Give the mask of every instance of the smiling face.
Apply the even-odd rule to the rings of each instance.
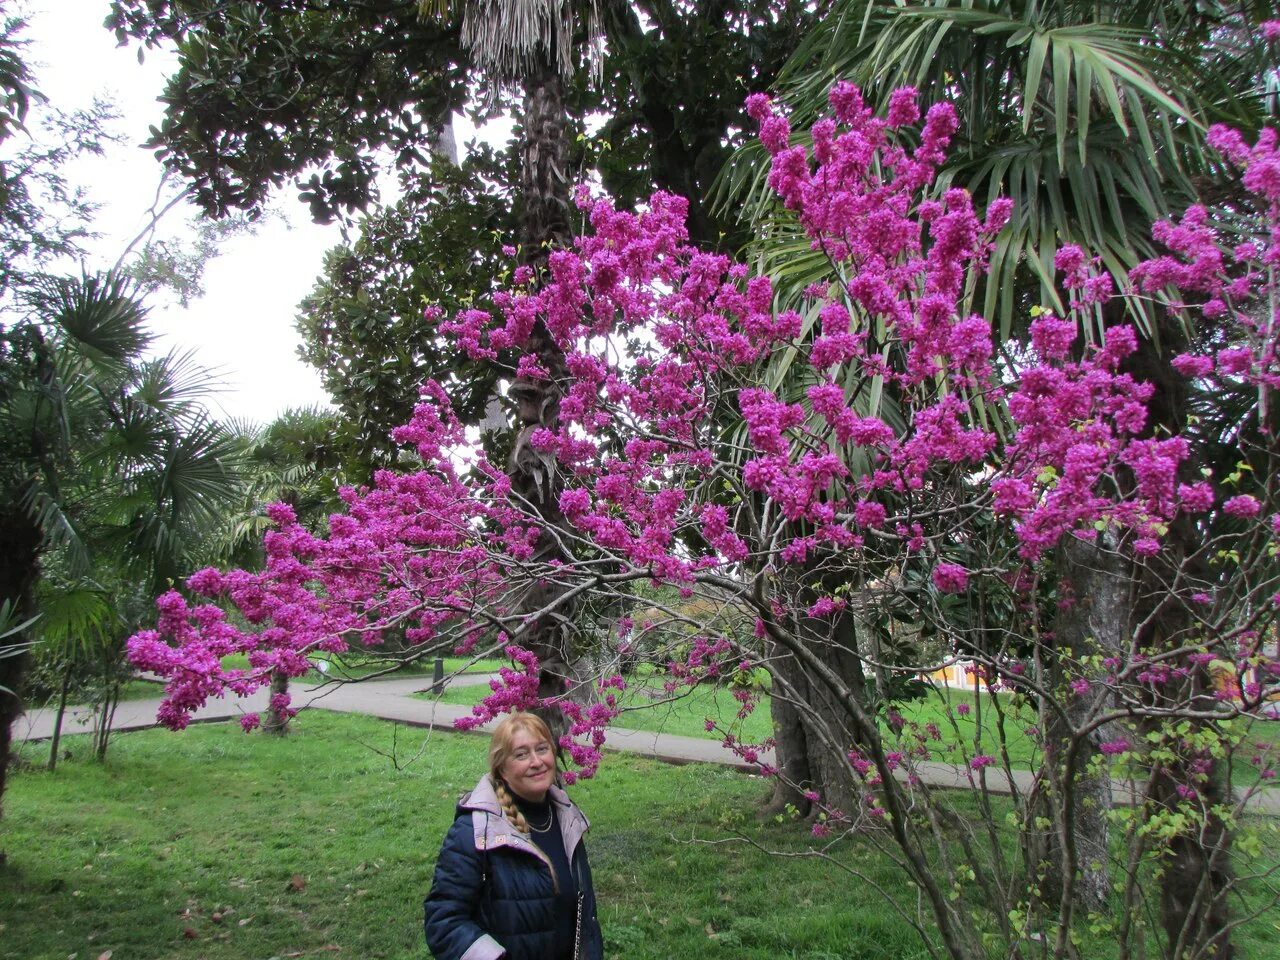
[[[538,803],[542,802],[555,777],[555,760],[554,749],[549,741],[529,728],[522,728],[515,731],[510,744],[510,753],[499,769],[500,775],[513,792],[523,799]]]

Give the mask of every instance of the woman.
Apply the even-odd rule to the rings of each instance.
[[[589,865],[582,839],[589,823],[556,783],[556,753],[548,726],[534,714],[521,712],[504,717],[493,733],[489,753],[489,773],[459,802],[456,818],[443,843],[430,892],[425,901],[425,934],[432,956],[444,960],[603,960],[603,947]]]

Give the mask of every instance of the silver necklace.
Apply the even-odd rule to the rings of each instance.
[[[525,813],[525,819],[533,832],[544,833],[549,831],[554,821],[554,810],[548,807],[546,822],[541,826],[536,826]]]

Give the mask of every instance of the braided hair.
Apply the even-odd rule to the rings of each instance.
[[[517,733],[523,731],[554,745],[555,741],[547,724],[538,716],[530,712],[520,711],[508,715],[499,723],[492,734],[489,751],[490,776],[498,800],[507,819],[521,832],[527,834],[531,833],[529,824],[517,805],[509,787],[501,776],[501,770],[511,755],[513,742]]]
[[[530,827],[526,819],[514,800],[505,782],[500,776],[494,775],[494,785],[497,798],[508,821],[512,823],[520,833],[531,834]]]

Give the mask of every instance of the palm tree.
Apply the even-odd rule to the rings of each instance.
[[[240,489],[239,461],[231,433],[211,419],[203,404],[213,384],[209,374],[186,354],[142,359],[151,338],[145,329],[146,311],[131,284],[116,274],[70,278],[39,277],[23,293],[24,314],[0,334],[0,481],[5,489],[0,524],[9,545],[0,568],[0,598],[28,616],[40,612],[40,595],[47,604],[49,638],[68,645],[98,632],[107,661],[119,660],[123,641],[148,612],[150,598],[200,560],[209,536]],[[19,711],[24,654],[0,659],[0,769],[0,796],[12,722]],[[119,691],[118,677],[108,684],[97,751],[105,753],[111,711]]]
[[[588,7],[556,0],[463,0],[462,41],[490,85],[491,97],[501,88],[517,89],[521,93],[520,134],[519,245],[521,261],[540,271],[553,248],[568,245],[572,235],[569,171],[569,121],[565,84],[574,77],[577,56],[573,41],[580,28],[588,38],[584,48],[589,60],[598,52],[598,14],[594,2]],[[563,352],[539,320],[523,350],[536,356],[549,378],[515,377],[506,393],[515,414],[507,469],[515,496],[549,528],[558,529],[568,526],[557,505],[561,484],[555,457],[536,451],[528,441],[538,429],[558,430],[562,383],[567,380],[567,369]],[[527,643],[542,663],[541,695],[563,695],[576,658],[570,616],[535,625]],[[419,0],[422,16],[443,15],[449,6],[446,0]],[[554,538],[544,536],[540,562],[557,558]],[[524,605],[533,610],[546,604],[547,595],[524,597]]]
[[[313,530],[323,524],[329,513],[339,508],[338,488],[340,483],[341,451],[335,439],[341,427],[335,414],[313,407],[287,410],[266,426],[237,427],[245,478],[241,500],[236,507],[224,515],[217,550],[220,560],[243,567],[260,567],[262,560],[262,537],[273,526],[263,508],[271,503],[284,502],[294,508],[300,523]]]

